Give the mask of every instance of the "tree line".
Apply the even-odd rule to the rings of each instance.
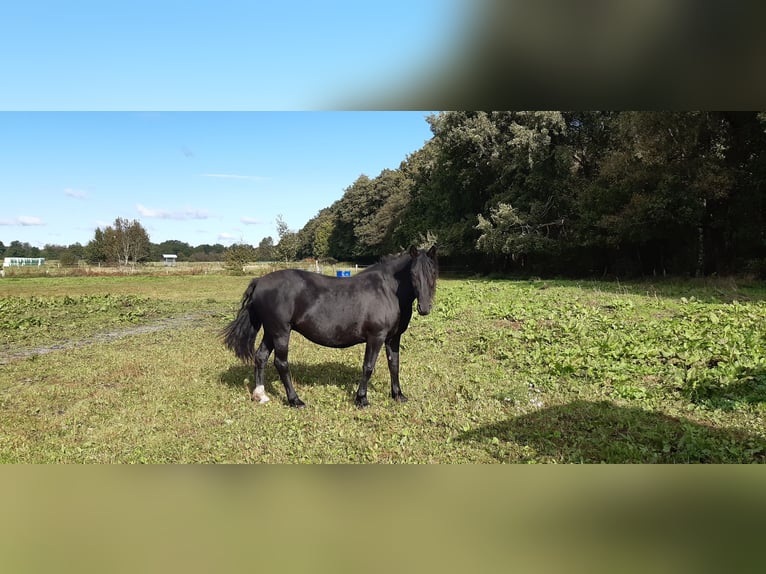
[[[653,274],[694,275],[753,273],[766,277],[766,112],[664,111],[569,111],[448,111],[427,117],[433,135],[422,147],[404,158],[397,169],[385,169],[376,176],[360,175],[333,204],[321,210],[299,230],[291,230],[281,215],[277,219],[277,241],[267,236],[257,245],[191,245],[177,240],[153,245],[139,222],[117,218],[112,226],[97,230],[88,245],[50,246],[41,249],[17,242],[0,248],[8,256],[41,256],[61,260],[120,263],[160,260],[162,253],[175,253],[181,261],[230,260],[236,268],[245,260],[289,260],[304,259],[368,262],[416,243],[438,242],[442,261],[481,271],[519,271],[538,274],[635,276]]]
[[[297,245],[296,256],[348,260],[377,258],[427,236],[437,238],[443,258],[481,270],[522,270],[527,272],[573,275],[613,274],[618,275],[674,274],[697,275],[766,272],[766,114],[754,112],[545,112],[537,111],[483,112],[455,111],[435,114],[428,118],[433,137],[402,161],[398,169],[385,169],[377,177],[359,176],[335,203],[322,210],[298,231],[287,234]]]
[[[185,242],[177,240],[169,240],[158,243],[151,242],[148,233],[138,220],[130,220],[118,217],[112,225],[97,228],[92,239],[84,246],[79,242],[67,245],[47,244],[42,248],[29,243],[15,240],[6,245],[0,240],[0,257],[40,257],[50,260],[54,260],[65,266],[77,265],[81,262],[93,265],[129,265],[154,261],[161,261],[163,254],[177,254],[177,261],[196,262],[219,262],[234,259],[248,261],[270,261],[283,258],[286,242],[279,248],[270,236],[263,238],[257,247],[245,244],[237,244],[228,246],[218,243],[193,246]],[[295,257],[293,252],[287,257]]]
[[[170,240],[152,244],[146,231],[138,221],[117,218],[113,225],[97,228],[92,239],[85,246],[78,242],[66,245],[47,244],[42,248],[15,239],[7,246],[0,240],[0,257],[41,257],[51,260],[57,260],[61,265],[68,266],[76,265],[81,261],[91,264],[122,265],[162,260],[162,254],[176,254],[179,261],[200,262],[223,261],[228,248],[222,244],[202,244],[194,246],[180,240]]]

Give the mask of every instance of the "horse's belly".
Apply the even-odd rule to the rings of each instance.
[[[363,343],[371,339],[385,338],[399,322],[399,307],[384,299],[380,299],[368,304],[350,304],[337,293],[332,299],[322,298],[312,301],[311,304],[298,305],[293,314],[292,328],[314,343],[329,347],[343,348]],[[352,294],[347,294],[347,300]]]
[[[338,348],[345,348],[366,342],[365,340],[360,338],[351,339],[326,337],[322,336],[317,337],[304,335],[307,339],[316,344],[327,347]]]
[[[331,347],[342,348],[351,346],[365,342],[365,339],[358,330],[350,326],[328,325],[324,327],[319,327],[312,325],[299,325],[294,325],[294,329],[306,338],[314,343],[324,346]]]
[[[345,318],[340,321],[341,317],[336,317],[335,320],[328,320],[320,321],[315,318],[308,318],[294,323],[293,328],[309,340],[317,344],[329,347],[344,348],[366,342],[368,338],[379,336],[379,330],[374,323],[361,317]]]

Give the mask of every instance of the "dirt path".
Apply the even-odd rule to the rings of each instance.
[[[71,350],[95,344],[111,342],[128,336],[139,335],[156,332],[172,328],[177,328],[213,314],[209,312],[202,312],[183,316],[166,318],[148,324],[96,334],[87,338],[56,343],[45,346],[23,349],[0,350],[0,365],[27,358],[59,351]]]

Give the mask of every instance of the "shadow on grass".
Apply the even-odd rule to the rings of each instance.
[[[308,364],[295,361],[290,361],[290,370],[299,395],[301,386],[313,386],[317,385],[334,386],[344,390],[349,396],[353,396],[356,391],[361,375],[361,365],[358,370],[338,362],[327,362],[319,364]],[[244,389],[246,379],[248,379],[248,391],[252,392],[254,385],[254,366],[241,364],[232,366],[219,376],[221,382],[232,387]],[[286,393],[272,361],[266,366],[264,386],[266,391],[272,398],[279,397],[284,401]]]
[[[684,391],[691,402],[722,410],[731,410],[741,405],[756,405],[766,403],[766,370],[739,367],[733,377],[736,382],[721,385],[719,377],[711,365],[711,371],[702,373],[685,384]]]
[[[640,279],[623,282],[617,280],[602,282],[583,282],[583,288],[618,294],[622,293],[678,300],[683,297],[689,298],[693,297],[701,303],[728,304],[734,301],[743,302],[753,302],[766,300],[766,290],[761,282],[744,278],[740,279],[732,278],[709,278],[703,279],[689,278],[679,279]]]
[[[698,301],[704,303],[730,303],[735,300],[742,302],[766,301],[766,291],[763,281],[745,278],[642,278],[622,281],[615,279],[561,279],[553,278],[547,279],[508,276],[490,276],[476,277],[480,281],[526,283],[533,289],[546,289],[550,287],[578,287],[586,291],[601,292],[620,295],[625,294],[646,296],[678,300],[683,297],[689,298],[693,297]]]
[[[485,443],[489,453],[499,461],[509,460],[508,447],[529,446],[533,451],[524,461],[554,461],[564,463],[732,463],[766,462],[766,439],[737,430],[712,428],[686,419],[673,417],[636,408],[618,406],[606,401],[596,402],[576,401],[571,403],[542,409],[538,411],[461,433],[457,440]]]

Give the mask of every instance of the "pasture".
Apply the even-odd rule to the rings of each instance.
[[[762,284],[733,281],[634,283],[440,278],[433,310],[429,316],[415,316],[402,338],[400,377],[407,404],[393,403],[385,357],[380,357],[369,385],[369,408],[357,409],[353,399],[361,374],[364,345],[341,350],[318,347],[293,332],[289,361],[297,391],[308,406],[300,410],[289,408],[272,357],[264,377],[271,403],[253,404],[246,387],[253,382],[253,366],[240,364],[221,342],[220,330],[233,319],[249,277],[174,274],[109,277],[21,277],[0,279],[0,462],[55,463],[400,463],[766,462],[766,289]]]

